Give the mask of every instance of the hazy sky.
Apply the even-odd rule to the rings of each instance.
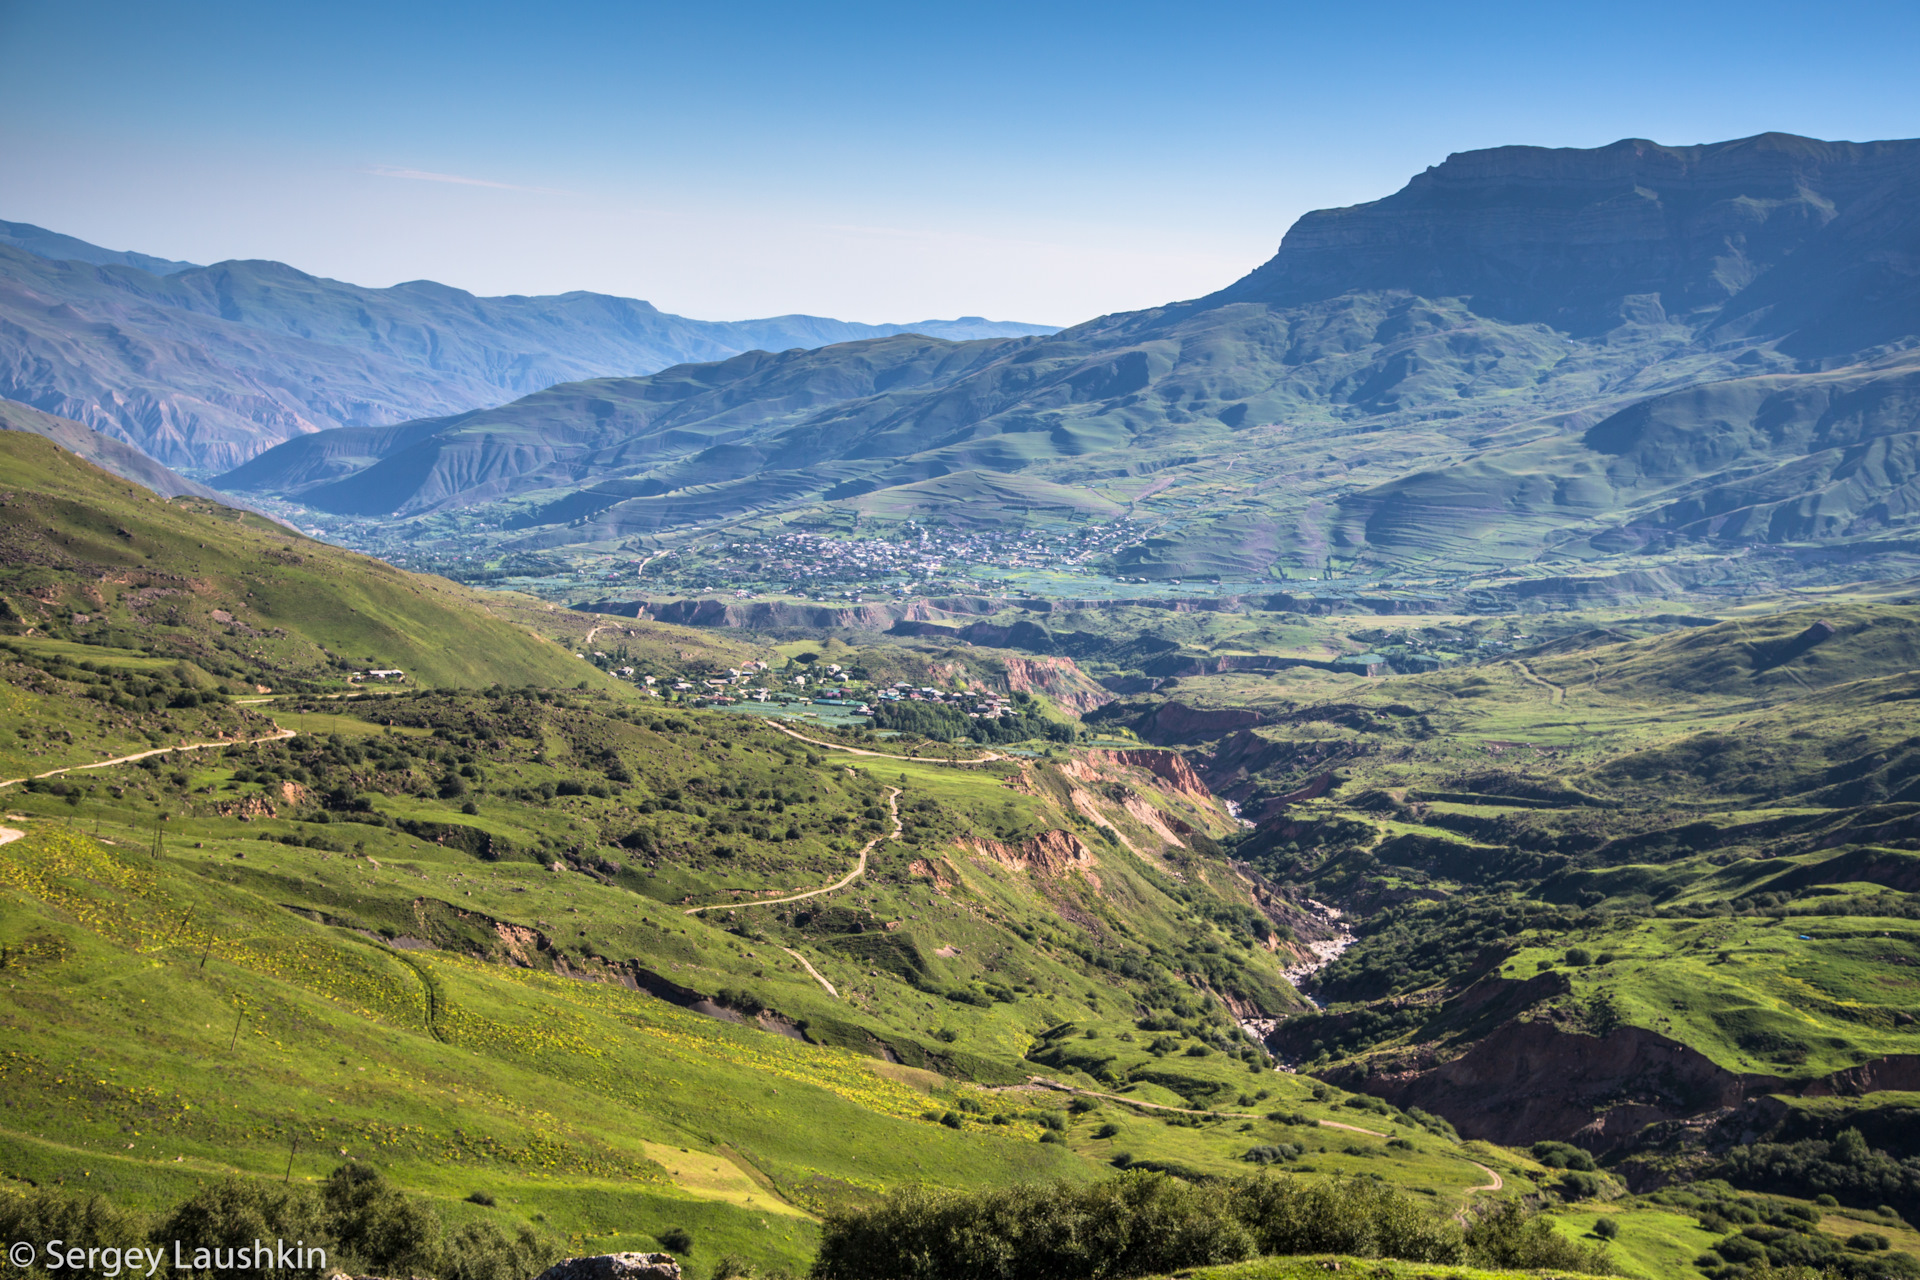
[[[1920,6],[1913,3],[1410,4],[1010,3],[925,4],[307,3],[0,1],[0,218],[37,223],[105,245],[197,261],[256,256],[370,286],[426,277],[483,293],[595,290],[645,298],[666,310],[716,320],[801,311],[875,322],[974,314],[1060,324],[1212,291],[1263,261],[1301,211],[1379,198],[1449,152],[1508,143],[1590,147],[1633,135],[1686,144],[1781,130],[1852,140],[1920,135]]]

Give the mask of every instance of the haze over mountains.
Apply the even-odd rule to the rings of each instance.
[[[579,291],[554,296],[483,298],[426,280],[376,290],[316,277],[275,261],[228,261],[205,267],[105,248],[26,224],[0,222],[0,395],[79,422],[137,447],[167,466],[205,473],[227,470],[281,441],[329,428],[379,425],[479,408],[560,382],[616,374],[646,374],[678,362],[717,360],[754,348],[787,349],[913,331],[960,339],[1050,332],[1046,326],[978,319],[872,325],[801,315],[732,322],[699,321],[664,313],[644,301]]]
[[[1185,303],[1099,318],[1050,336],[953,343],[895,336],[554,387],[501,407],[389,428],[309,435],[267,452],[218,482],[365,518],[470,511],[520,530],[526,546],[598,543],[830,501],[882,513],[979,522],[1142,499],[1168,526],[1125,553],[1118,568],[1150,576],[1265,573],[1275,563],[1306,570],[1482,572],[1540,561],[1578,567],[1616,554],[1776,543],[1871,543],[1877,553],[1908,555],[1920,410],[1920,142],[1835,143],[1771,134],[1708,146],[1670,147],[1638,139],[1589,150],[1507,147],[1452,156],[1382,201],[1302,217],[1273,259],[1218,293]]]

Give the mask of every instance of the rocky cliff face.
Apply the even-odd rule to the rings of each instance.
[[[1920,191],[1920,141],[1845,143],[1769,134],[1731,142],[1679,148],[1633,138],[1592,150],[1513,146],[1457,154],[1414,178],[1399,193],[1368,204],[1309,213],[1290,229],[1274,259],[1212,299],[1295,307],[1354,292],[1398,289],[1429,298],[1468,296],[1478,314],[1547,324],[1576,334],[1602,332],[1626,320],[1686,319],[1710,311],[1726,323],[1778,332],[1820,321],[1836,299],[1828,283],[1796,262],[1811,251],[1820,258],[1863,238],[1912,240],[1917,226],[1910,209]],[[1867,274],[1882,287],[1905,286],[1911,321],[1914,264],[1889,260]],[[1770,288],[1749,307],[1728,305],[1774,272],[1795,288]],[[1851,282],[1849,293],[1873,292],[1864,276]]]

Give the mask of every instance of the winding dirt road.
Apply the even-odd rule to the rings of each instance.
[[[928,757],[905,757],[890,753],[858,748],[808,737],[768,718],[766,722],[769,726],[800,741],[828,749],[861,756],[898,760],[905,762],[947,765],[956,767],[981,764],[1009,759],[1005,753],[988,752],[980,756],[966,760],[941,760]]]
[[[707,911],[752,906],[781,904],[804,900],[844,888],[864,873],[870,851],[884,839],[900,840],[903,829],[898,810],[898,800],[902,790],[889,787],[889,803],[894,828],[891,834],[875,837],[860,849],[856,866],[846,875],[832,884],[805,892],[777,898],[747,899],[687,908],[684,913],[691,915]]]
[[[297,736],[295,730],[279,729],[275,733],[254,739],[204,742],[171,747],[162,747],[101,761],[51,770],[31,777],[0,780],[0,788],[35,779],[52,777],[75,771],[96,769],[134,762],[157,755],[237,745],[250,745],[263,742],[283,740]]]

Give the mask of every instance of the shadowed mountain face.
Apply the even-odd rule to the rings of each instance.
[[[1349,293],[1400,289],[1430,297],[1470,297],[1477,313],[1512,321],[1545,323],[1576,336],[1600,335],[1626,320],[1660,314],[1710,327],[1715,337],[1794,334],[1797,347],[1818,354],[1855,350],[1914,332],[1919,313],[1908,254],[1920,247],[1920,213],[1911,201],[1920,172],[1920,143],[1835,143],[1773,134],[1713,146],[1667,147],[1635,138],[1594,150],[1506,147],[1451,157],[1385,200],[1308,214],[1290,230],[1276,258],[1207,302],[1250,300],[1281,307],[1304,305]]]
[[[644,374],[679,362],[718,360],[756,347],[783,350],[911,331],[961,339],[1049,332],[1045,327],[968,318],[903,325],[866,325],[801,315],[738,322],[697,321],[660,312],[644,301],[580,292],[544,297],[483,298],[426,280],[373,290],[309,275],[274,261],[231,261],[203,267],[103,249],[25,224],[0,222],[0,394],[72,419],[138,447],[167,465],[212,472],[230,469],[277,443],[324,429],[382,425],[474,409],[561,382],[611,375]]]
[[[869,513],[969,519],[987,498],[1028,511],[1059,510],[1067,493],[1177,518],[1122,556],[1121,571],[1157,576],[1264,573],[1274,564],[1379,571],[1410,563],[1474,573],[1560,555],[1582,561],[1660,546],[1879,537],[1912,519],[1914,340],[1920,325],[1920,142],[1850,144],[1770,135],[1681,149],[1632,140],[1589,151],[1512,147],[1454,156],[1380,202],[1303,217],[1272,260],[1227,289],[1196,301],[1102,318],[1048,337],[958,344],[887,338],[553,389],[503,407],[379,433],[310,437],[267,453],[221,484],[292,495],[320,509],[374,516],[487,508],[532,545],[561,545],[702,524],[813,502],[850,503]]]

